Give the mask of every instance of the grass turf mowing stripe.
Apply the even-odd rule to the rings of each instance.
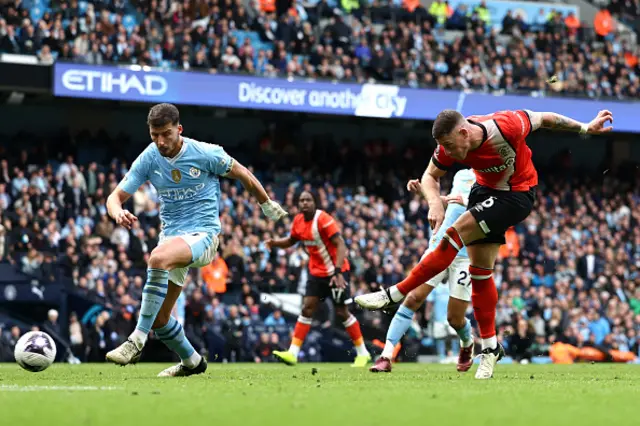
[[[636,411],[640,368],[634,365],[584,364],[567,366],[497,365],[494,380],[474,381],[475,367],[467,374],[456,373],[454,365],[397,364],[390,375],[375,375],[364,369],[354,369],[345,364],[300,364],[294,368],[278,364],[226,364],[212,363],[206,374],[185,378],[156,378],[157,373],[168,365],[144,364],[122,368],[106,364],[56,365],[41,373],[29,373],[14,364],[1,367],[0,382],[1,386],[94,387],[118,387],[110,392],[60,390],[38,393],[36,399],[31,392],[0,392],[3,424],[33,424],[44,419],[51,425],[130,426],[170,426],[206,423],[228,426],[265,426],[308,425],[390,426],[401,424],[465,425],[536,426],[578,424],[585,426],[608,424],[627,424],[636,417]]]

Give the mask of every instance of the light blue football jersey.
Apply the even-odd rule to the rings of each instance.
[[[119,185],[121,189],[130,194],[134,193],[144,182],[149,181],[157,190],[160,202],[160,217],[164,236],[172,236],[197,232],[204,232],[214,235],[220,234],[221,228],[219,213],[220,187],[219,176],[224,176],[231,170],[234,160],[220,146],[206,143],[183,137],[183,145],[180,151],[175,157],[170,159],[162,156],[153,142],[137,158]]]
[[[448,228],[452,226],[459,217],[466,211],[466,207],[459,204],[450,203],[447,207],[444,220],[437,233],[432,236],[429,246],[430,251],[434,249],[440,242]],[[468,199],[472,187],[476,180],[474,172],[470,169],[464,169],[455,174],[450,195],[461,195],[464,199]],[[458,252],[457,257],[468,257],[467,250],[465,246]]]

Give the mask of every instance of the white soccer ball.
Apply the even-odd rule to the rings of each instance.
[[[16,344],[14,352],[14,356],[17,363],[26,370],[32,372],[39,372],[45,370],[53,363],[56,355],[56,346],[54,340],[46,333],[39,331],[30,331],[23,335]]]

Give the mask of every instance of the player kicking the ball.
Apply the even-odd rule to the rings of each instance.
[[[149,181],[157,189],[161,204],[160,215],[162,226],[159,245],[151,252],[148,262],[147,279],[143,292],[139,319],[135,330],[124,343],[106,355],[107,360],[120,365],[138,362],[149,333],[152,329],[161,341],[181,357],[181,363],[163,371],[158,375],[163,377],[186,376],[203,373],[207,367],[206,360],[196,352],[186,337],[182,327],[171,313],[190,267],[201,267],[211,262],[218,248],[218,237],[221,227],[219,218],[220,176],[239,180],[247,191],[257,198],[264,214],[271,220],[279,220],[287,214],[277,202],[270,200],[265,190],[253,174],[227,154],[222,147],[183,137],[178,108],[170,104],[158,104],[151,108],[147,119],[152,142],[133,163],[128,173],[107,200],[108,214],[120,225],[130,229],[137,218],[122,206],[144,182]]]
[[[611,131],[605,124],[614,120],[611,112],[603,110],[589,123],[582,123],[555,113],[522,110],[497,112],[493,114],[466,118],[456,111],[446,110],[438,115],[433,125],[432,134],[438,145],[422,180],[422,187],[429,204],[429,222],[436,233],[444,219],[444,211],[439,192],[439,180],[456,161],[474,169],[477,181],[470,193],[468,208],[445,233],[437,247],[421,260],[405,280],[387,289],[356,297],[355,302],[366,309],[379,309],[403,299],[409,292],[435,277],[449,266],[463,246],[467,247],[471,265],[469,269],[472,286],[472,304],[482,340],[481,360],[475,378],[480,379],[491,379],[496,363],[503,357],[504,351],[496,339],[495,320],[498,295],[492,274],[499,247],[505,242],[504,234],[507,229],[523,221],[533,209],[538,179],[525,138],[532,132],[540,128],[573,131],[583,134],[599,134]]]
[[[309,267],[310,277],[307,283],[302,310],[294,329],[294,335],[288,351],[273,351],[276,358],[288,365],[295,365],[304,340],[311,327],[312,317],[316,310],[320,301],[330,297],[336,306],[336,315],[341,319],[346,330],[352,340],[357,352],[353,367],[364,367],[371,361],[371,357],[365,346],[359,323],[349,311],[344,302],[350,297],[349,276],[350,265],[347,259],[347,248],[337,223],[331,215],[317,208],[316,200],[310,192],[304,191],[300,194],[298,204],[300,213],[295,216],[289,237],[265,242],[268,248],[288,248],[299,242],[303,243],[309,254]]]
[[[473,339],[470,322],[464,317],[471,298],[469,263],[466,248],[462,248],[450,266],[431,280],[415,289],[408,294],[392,319],[387,335],[384,349],[374,366],[370,367],[370,372],[392,372],[392,359],[394,348],[411,325],[413,316],[436,286],[444,282],[448,285],[450,295],[447,310],[447,323],[438,323],[437,326],[447,328],[451,326],[456,332],[460,339],[461,346],[458,358],[457,371],[464,372],[469,370],[473,362]],[[423,258],[439,244],[443,237],[446,230],[465,212],[470,191],[476,180],[474,172],[469,169],[458,171],[454,177],[451,193],[442,200],[447,206],[443,224],[437,233],[433,234],[428,249],[424,254]],[[413,180],[408,183],[407,187],[410,191],[421,193],[420,180]],[[447,330],[443,329],[445,335]]]

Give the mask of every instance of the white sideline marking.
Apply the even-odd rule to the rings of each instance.
[[[117,390],[122,389],[115,387],[108,387],[86,386],[42,386],[34,385],[30,386],[8,385],[0,385],[0,392],[27,392],[50,391],[106,391]]]

